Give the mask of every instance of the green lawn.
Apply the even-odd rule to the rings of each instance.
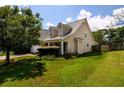
[[[12,64],[5,67],[1,67],[0,70],[0,86],[100,86],[124,86],[124,51],[111,51],[113,52],[108,52],[100,54],[92,53],[81,55],[75,58],[66,60],[62,58],[61,59],[49,60],[42,60],[37,57],[28,57],[18,58],[14,60],[13,60]]]
[[[2,52],[0,52],[0,56],[5,56],[6,54]]]
[[[0,56],[5,56],[7,54],[4,52],[0,52]],[[12,52],[10,52],[10,55],[14,55],[14,53]]]

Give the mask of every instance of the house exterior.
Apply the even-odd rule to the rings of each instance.
[[[92,34],[91,30],[87,21],[87,19],[80,19],[82,20],[75,21],[67,24],[59,23],[57,26],[57,27],[50,26],[48,31],[44,30],[43,30],[39,33],[41,33],[41,38],[39,38],[43,41],[44,45],[41,47],[51,47],[55,46],[60,48],[60,51],[61,55],[68,54],[80,54],[92,51],[92,45],[95,45],[95,41]]]

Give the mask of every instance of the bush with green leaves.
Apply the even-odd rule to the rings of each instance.
[[[44,60],[50,60],[51,61],[56,59],[55,55],[44,55],[46,56],[42,56],[41,59]]]
[[[58,56],[60,53],[60,48],[39,48],[38,50],[39,54],[37,55],[41,56],[48,55],[53,55]]]

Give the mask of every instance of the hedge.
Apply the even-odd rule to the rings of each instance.
[[[53,55],[58,56],[60,53],[60,48],[39,48],[38,50],[39,56],[48,55]]]

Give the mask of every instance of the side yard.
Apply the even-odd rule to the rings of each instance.
[[[100,86],[124,86],[124,51],[114,51],[110,52],[107,52],[100,54],[91,53],[72,58],[67,60],[63,58],[51,59],[47,60],[39,58],[40,57],[31,56],[27,56],[13,59],[13,63],[12,64],[5,67],[0,68],[0,86]]]

